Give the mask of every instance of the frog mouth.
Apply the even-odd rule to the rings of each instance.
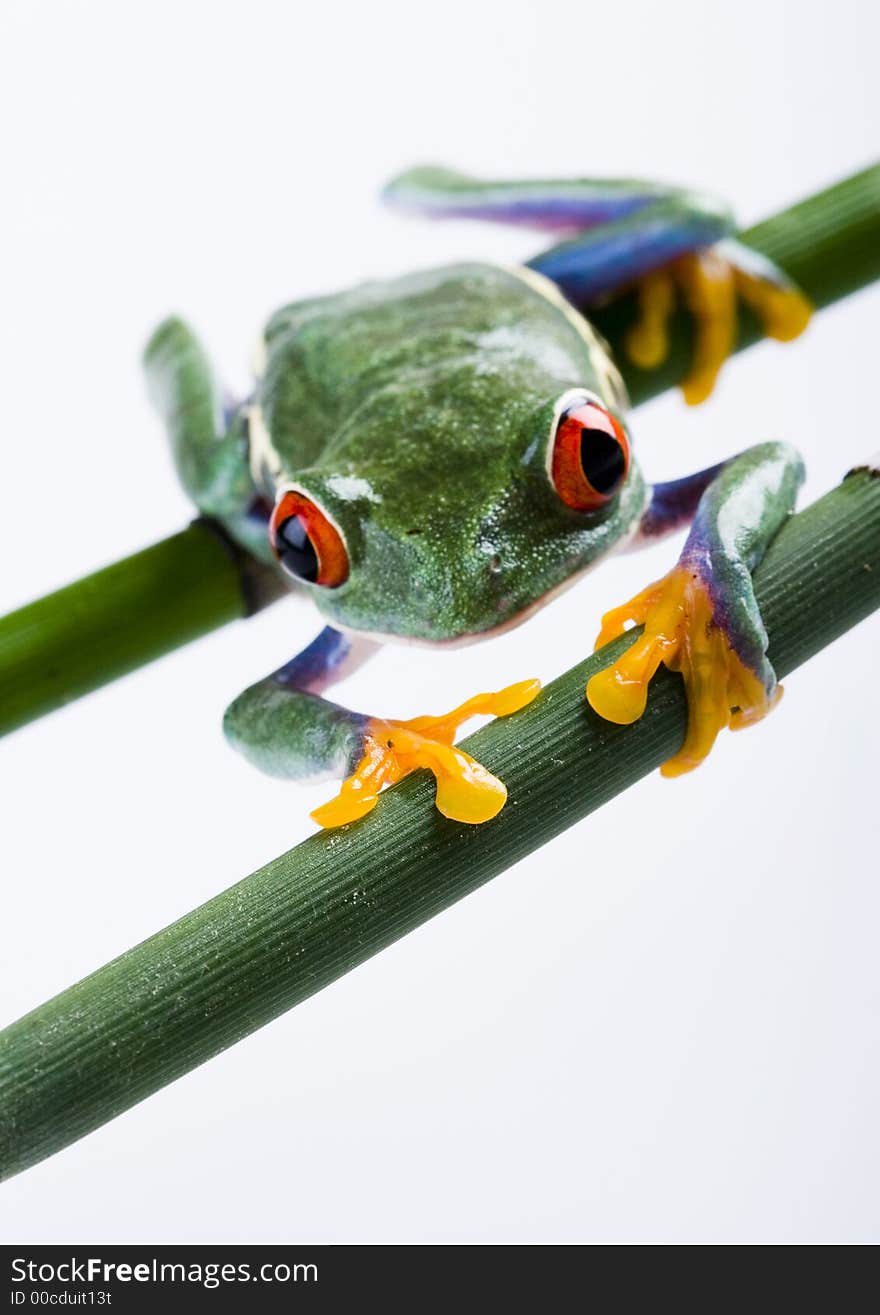
[[[593,561],[587,563],[577,571],[558,583],[494,626],[441,639],[365,630],[334,621],[334,628],[354,637],[358,637],[378,644],[433,649],[448,649],[461,648],[501,636],[519,627],[547,605],[571,588],[603,561],[620,551],[624,552],[639,529],[636,521],[628,533],[617,542],[612,549]]]

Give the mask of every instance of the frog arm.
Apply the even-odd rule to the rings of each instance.
[[[428,215],[486,219],[523,224],[553,231],[567,239],[526,263],[534,270],[548,277],[582,313],[625,288],[636,286],[640,315],[624,344],[626,354],[639,368],[652,369],[663,363],[669,351],[668,322],[680,294],[696,322],[693,366],[683,384],[684,399],[695,404],[707,398],[735,341],[737,297],[746,302],[761,319],[766,335],[786,342],[804,330],[812,312],[808,301],[777,266],[731,239],[734,218],[726,206],[703,194],[635,180],[549,180],[486,182],[434,167],[422,167],[401,175],[385,188],[385,198],[396,205]]]
[[[248,442],[244,412],[225,413],[223,399],[204,349],[188,325],[174,316],[163,321],[153,333],[145,349],[143,358],[149,395],[168,432],[175,463],[182,485],[202,512],[220,519],[244,517],[257,496],[248,465]]]
[[[707,756],[719,731],[727,725],[736,730],[759,720],[773,707],[781,692],[766,654],[768,640],[755,597],[751,574],[794,505],[804,468],[797,453],[785,444],[769,443],[754,447],[726,464],[703,494],[678,564],[668,575],[604,617],[597,647],[621,635],[630,621],[644,627],[643,633],[612,665],[590,678],[586,697],[599,716],[624,725],[640,718],[645,709],[648,685],[661,662],[684,677],[689,711],[687,735],[680,751],[661,769],[666,776],[678,775],[695,767]]]
[[[475,824],[495,816],[507,799],[505,786],[452,742],[461,723],[476,715],[506,715],[529,703],[538,693],[538,681],[525,681],[494,694],[477,695],[447,715],[396,721],[359,714],[319,696],[322,689],[346,675],[377,646],[368,641],[351,639],[328,626],[305,650],[284,667],[249,688],[230,705],[224,717],[224,731],[231,744],[262,770],[274,776],[305,779],[334,775],[345,776],[339,795],[311,815],[321,826],[334,827],[359,818],[374,808],[383,787],[424,766],[437,778],[437,808],[451,819]]]
[[[651,487],[649,502],[641,518],[636,535],[630,540],[626,547],[627,552],[647,546],[691,523],[703,494],[729,462],[724,461],[676,480],[656,483]]]
[[[347,676],[368,658],[375,646],[364,641],[356,643],[331,627],[325,627],[316,638],[288,663],[244,691],[227,709],[223,720],[226,737],[247,759],[269,775],[298,779],[313,779],[345,769],[359,749],[364,719],[320,696],[323,690]]]

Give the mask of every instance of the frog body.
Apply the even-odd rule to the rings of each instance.
[[[250,409],[251,463],[258,489],[273,504],[280,490],[294,486],[318,501],[343,531],[352,565],[347,581],[336,589],[314,589],[316,605],[331,623],[360,632],[432,642],[461,640],[507,625],[635,530],[646,504],[647,489],[634,461],[615,505],[598,517],[572,512],[559,501],[546,475],[547,436],[559,398],[571,392],[596,395],[623,420],[626,404],[621,378],[601,340],[584,318],[575,315],[547,281],[528,272],[477,264],[445,267],[285,308],[271,318],[265,336],[265,368]]]
[[[238,697],[225,715],[229,740],[266,771],[300,777],[327,770],[347,775],[340,796],[315,815],[324,826],[353,820],[373,808],[381,788],[422,765],[435,772],[440,810],[463,823],[488,820],[505,803],[505,787],[452,743],[459,724],[475,713],[511,714],[537,695],[537,680],[473,699],[446,716],[399,722],[356,714],[322,698],[323,689],[384,638],[444,644],[474,639],[523,620],[542,602],[612,550],[697,518],[680,566],[632,610],[648,637],[587,691],[594,708],[614,720],[633,720],[658,661],[677,666],[695,691],[690,630],[710,630],[719,684],[708,703],[703,685],[692,696],[692,730],[682,754],[693,766],[736,705],[742,717],[766,712],[777,694],[748,572],[792,503],[801,468],[796,454],[778,444],[673,485],[648,487],[634,458],[620,373],[584,311],[583,296],[606,295],[628,269],[644,299],[634,350],[649,358],[662,344],[674,278],[682,280],[693,305],[714,295],[713,260],[729,300],[733,268],[701,246],[730,227],[720,208],[644,187],[637,197],[601,184],[479,184],[422,171],[395,185],[397,199],[441,212],[480,205],[486,217],[531,218],[543,205],[558,232],[578,234],[518,270],[480,263],[455,264],[291,304],[272,315],[260,344],[255,391],[243,404],[226,412],[202,349],[186,325],[175,319],[160,325],[146,351],[146,364],[154,398],[167,423],[181,478],[197,505],[248,550],[278,563],[315,601],[329,624],[304,652]],[[700,394],[718,371],[717,306],[713,302],[696,352],[692,388]],[[778,318],[795,293],[775,274],[759,286]],[[742,533],[726,540],[716,531],[736,507]],[[627,622],[623,614],[606,622],[609,634]]]

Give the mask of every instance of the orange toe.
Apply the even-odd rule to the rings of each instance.
[[[701,578],[681,565],[626,604],[605,615],[599,643],[606,643],[623,633],[629,621],[644,627],[643,632],[615,662],[592,677],[585,688],[588,702],[601,717],[618,724],[631,724],[645,712],[649,683],[661,663],[683,676],[688,703],[688,728],[682,748],[660,768],[664,776],[677,776],[698,766],[708,755],[720,731],[729,726],[737,730],[762,718],[778,700],[781,689],[768,696],[762,681],[741,660],[714,619],[711,597]]]
[[[364,740],[364,752],[352,775],[343,782],[338,796],[312,813],[313,820],[323,827],[335,827],[363,816],[374,807],[383,788],[424,767],[432,772],[436,781],[436,807],[449,819],[475,825],[491,819],[501,811],[508,797],[505,785],[468,754],[453,745],[454,735],[463,722],[477,715],[507,716],[531,703],[540,691],[540,681],[530,680],[513,684],[498,692],[476,695],[449,713],[438,717],[424,716],[402,721],[374,719],[368,722]]]

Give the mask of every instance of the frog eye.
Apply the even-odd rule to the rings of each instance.
[[[619,421],[597,402],[589,398],[576,399],[561,412],[557,420],[550,460],[550,472],[553,485],[564,503],[575,510],[586,511],[596,510],[609,502],[622,486],[628,472],[630,461],[629,444],[624,430]]]
[[[286,572],[298,579],[330,588],[337,587],[347,579],[349,572],[349,558],[343,539],[338,529],[316,503],[299,491],[289,490],[281,495],[276,503],[270,519],[269,534],[271,545],[280,563]]]

